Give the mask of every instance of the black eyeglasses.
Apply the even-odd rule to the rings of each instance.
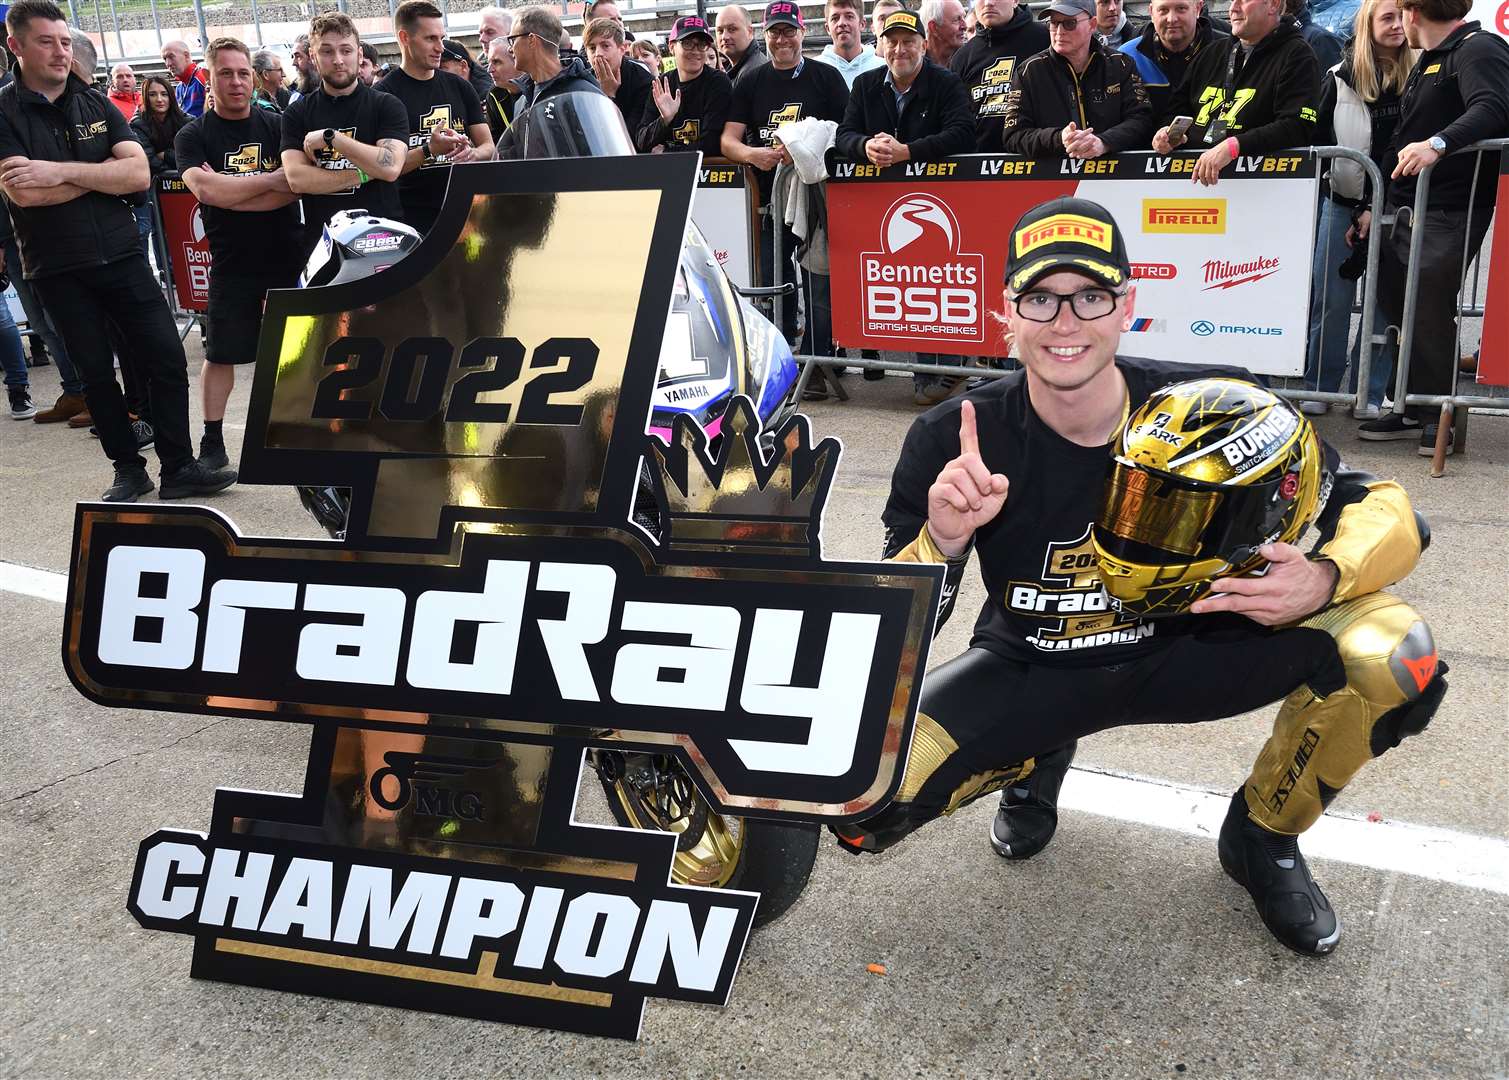
[[[522,32],[520,33],[507,36],[504,40],[509,50],[513,51],[515,47],[515,42],[522,38],[532,36],[538,36],[530,32]]]
[[[1117,301],[1123,294],[1100,288],[1087,288],[1066,295],[1046,290],[1032,290],[1021,294],[1012,301],[1019,315],[1027,320],[1042,323],[1052,323],[1057,317],[1064,303],[1068,302],[1075,315],[1081,320],[1092,321],[1105,317],[1114,311]]]

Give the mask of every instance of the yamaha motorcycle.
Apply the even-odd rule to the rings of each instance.
[[[792,392],[799,372],[785,337],[748,299],[784,290],[738,288],[727,278],[696,224],[688,223],[662,346],[648,432],[669,443],[676,415],[688,415],[716,440],[728,406],[738,394],[752,399],[767,434],[777,428],[795,408]],[[672,877],[679,884],[747,890],[762,893],[755,926],[777,919],[795,902],[809,878],[819,842],[819,826],[737,818],[713,811],[677,759],[669,755],[599,748],[587,752],[615,820],[625,827],[672,832],[678,837]],[[617,107],[602,95],[574,93],[550,99],[550,108],[533,108],[518,119],[514,140],[526,157],[615,156],[635,153]],[[420,245],[421,235],[404,224],[353,209],[333,216],[307,264],[299,285],[310,288],[359,280],[389,268]],[[300,487],[301,502],[334,539],[344,539],[349,499],[347,488]],[[640,474],[635,522],[657,538],[661,529],[647,473]]]

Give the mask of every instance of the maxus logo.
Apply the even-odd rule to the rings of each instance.
[[[1227,204],[1225,199],[1146,199],[1142,200],[1142,232],[1147,233],[1225,234],[1226,230]]]
[[[1233,324],[1215,324],[1208,320],[1196,320],[1190,324],[1190,332],[1199,337],[1208,337],[1216,334],[1225,335],[1266,336],[1282,336],[1284,331],[1280,327]]]
[[[899,198],[883,215],[880,232],[882,251],[861,253],[861,286],[863,290],[864,333],[874,337],[922,333],[955,341],[985,341],[984,255],[959,251],[962,241],[958,220],[950,208],[934,196],[914,193]]]

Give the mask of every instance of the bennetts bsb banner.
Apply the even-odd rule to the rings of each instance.
[[[156,197],[170,263],[171,277],[179,307],[187,311],[203,312],[208,310],[211,256],[198,200],[182,180],[175,176],[160,178],[157,182]]]
[[[1132,153],[1090,160],[1030,160],[994,154],[888,167],[837,163],[828,190],[834,340],[844,346],[976,356],[1004,356],[999,315],[1004,314],[1003,281],[1010,228],[1020,215],[1046,200],[1071,195],[1104,204],[1122,226],[1137,283],[1136,315],[1121,351],[1187,363],[1233,362],[1267,375],[1299,374],[1304,370],[1318,180],[1317,161],[1309,152],[1287,152],[1240,157],[1224,170],[1217,186],[1203,187],[1190,180],[1197,154]]]

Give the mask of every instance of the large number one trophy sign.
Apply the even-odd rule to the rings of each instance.
[[[350,513],[340,541],[243,537],[227,518],[203,507],[80,505],[76,520],[63,659],[84,695],[104,705],[296,722],[314,729],[304,789],[299,795],[219,789],[208,833],[164,829],[141,841],[127,907],[142,926],[192,936],[194,977],[590,1033],[635,1038],[647,996],[724,1004],[760,901],[755,892],[677,882],[671,872],[694,827],[853,820],[876,812],[899,784],[942,581],[935,567],[824,562],[820,520],[841,451],[832,438],[815,444],[803,416],[764,433],[747,399],[734,399],[713,441],[682,417],[668,446],[645,433],[698,163],[694,154],[598,161],[567,159],[456,169],[445,212],[424,244],[389,270],[361,281],[270,295],[241,467],[244,482],[345,490]],[[595,760],[671,762],[703,810],[678,833],[581,824],[574,813],[587,753]],[[633,778],[603,770],[603,787],[628,793]]]

